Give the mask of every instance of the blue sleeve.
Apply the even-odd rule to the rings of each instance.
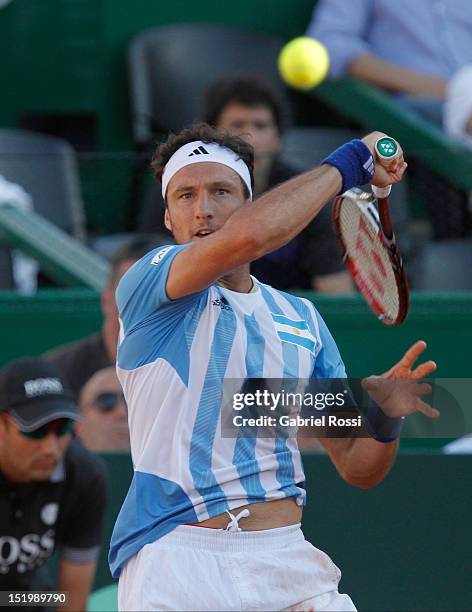
[[[307,35],[317,39],[326,46],[330,57],[329,75],[333,78],[343,77],[349,65],[355,58],[369,50],[367,39],[367,34],[373,12],[373,0],[319,0],[307,30]]]
[[[175,256],[190,245],[172,245],[155,249],[147,254],[133,265],[122,278],[117,288],[116,295],[116,302],[118,307],[119,315],[123,325],[124,331],[127,331],[166,304],[171,302],[166,293],[166,285],[170,267]],[[187,296],[180,299],[192,301],[197,293],[192,296]]]
[[[316,357],[314,368],[312,374],[312,378],[346,378],[347,376],[344,364],[337,346],[323,319],[315,309],[321,342],[321,348]]]

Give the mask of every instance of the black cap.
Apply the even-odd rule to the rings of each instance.
[[[11,415],[18,426],[25,431],[33,431],[45,424],[59,418],[68,418],[80,421],[80,412],[71,392],[68,388],[60,371],[53,365],[42,359],[29,357],[13,361],[0,370],[0,412],[6,412]]]

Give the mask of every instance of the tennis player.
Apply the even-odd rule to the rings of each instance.
[[[376,133],[341,146],[319,167],[287,182],[251,203],[253,155],[251,146],[202,123],[171,137],[159,147],[153,165],[166,204],[165,221],[178,244],[153,250],[127,271],[116,291],[121,323],[117,368],[128,406],[134,478],[115,527],[111,542],[110,563],[113,575],[119,577],[119,610],[356,610],[349,596],[337,592],[341,573],[328,556],[307,542],[299,528],[305,499],[303,467],[295,439],[222,438],[219,431],[223,378],[275,378],[346,377],[345,368],[335,343],[320,315],[310,302],[265,286],[249,275],[249,262],[291,241],[336,194],[371,181],[380,186],[400,182],[406,166],[402,155],[388,166],[373,157],[374,143],[384,134]],[[323,443],[341,476],[349,483],[368,489],[384,479],[394,460],[402,417],[417,410],[434,415],[412,389],[399,401],[385,393],[373,421],[373,439],[323,439]],[[431,361],[412,371],[413,362],[426,345],[418,342],[387,375],[413,378],[429,373],[435,366]],[[286,332],[296,326],[298,334]]]

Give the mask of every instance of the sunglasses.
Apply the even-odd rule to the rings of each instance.
[[[19,432],[25,437],[30,439],[39,440],[47,437],[50,433],[54,433],[58,437],[62,437],[72,432],[75,424],[74,420],[66,418],[57,419],[38,428],[32,431],[27,431],[19,429]]]
[[[99,410],[103,412],[110,412],[115,409],[120,401],[124,403],[126,408],[126,403],[125,398],[122,392],[105,392],[97,395],[92,401],[93,405]]]

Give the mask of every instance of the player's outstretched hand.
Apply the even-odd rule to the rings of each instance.
[[[399,362],[393,366],[390,370],[381,375],[384,378],[395,378],[419,380],[428,376],[434,372],[437,368],[436,362],[430,360],[417,366],[416,368],[413,367],[420,355],[426,350],[427,346],[426,342],[422,340],[419,340],[409,348]]]
[[[418,358],[424,351],[427,345],[424,341],[419,341],[410,347],[400,361],[388,371],[380,376],[370,376],[362,381],[362,386],[387,416],[394,417],[406,416],[418,411],[433,419],[439,417],[439,412],[420,398],[431,393],[431,385],[418,382],[423,378],[429,376],[437,367],[435,361],[429,361],[413,367]]]
[[[379,131],[375,131],[365,136],[362,140],[370,149],[374,158],[375,164],[375,173],[372,180],[372,184],[379,187],[383,187],[400,182],[407,167],[407,163],[405,162],[402,147],[398,144],[398,153],[394,158],[388,159],[383,159],[378,156],[375,145],[379,139],[389,136]]]

